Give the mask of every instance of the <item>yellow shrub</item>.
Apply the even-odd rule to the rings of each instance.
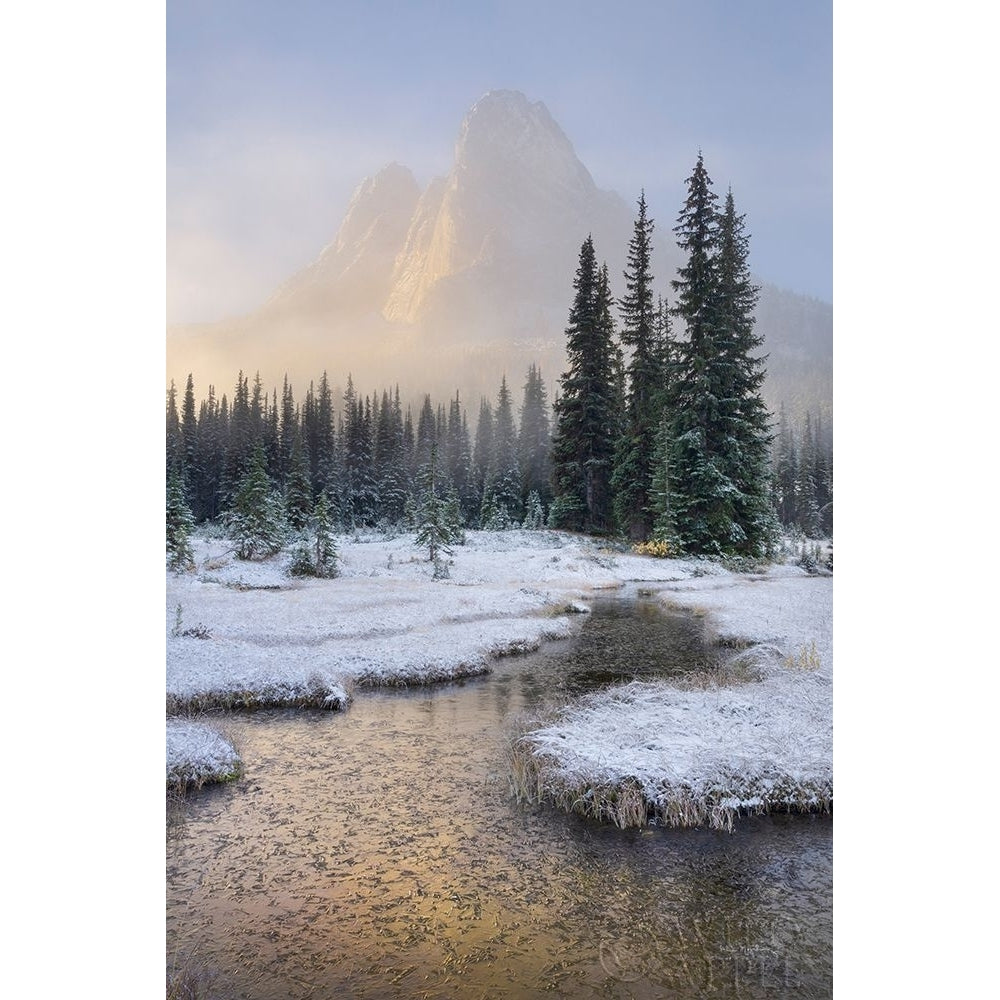
[[[668,558],[675,555],[668,542],[661,540],[652,540],[644,542],[633,544],[633,552],[642,555],[647,555],[662,558]]]

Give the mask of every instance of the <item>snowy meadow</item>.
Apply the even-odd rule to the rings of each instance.
[[[703,618],[715,652],[712,666],[677,678],[612,685],[531,719],[513,720],[509,759],[511,784],[518,797],[592,815],[624,827],[655,823],[729,828],[740,813],[828,810],[832,803],[832,579],[793,564],[777,564],[752,572],[735,572],[708,560],[662,559],[609,549],[593,538],[555,531],[468,532],[466,544],[454,548],[443,580],[410,535],[357,534],[338,538],[340,575],[330,580],[290,576],[290,551],[263,561],[238,560],[227,540],[203,535],[194,538],[195,570],[166,575],[168,787],[179,788],[238,777],[242,767],[235,749],[210,715],[212,709],[284,706],[344,709],[368,687],[433,683],[486,673],[500,657],[531,651],[547,640],[572,636],[589,601],[602,592],[643,584],[666,607],[682,608]]]

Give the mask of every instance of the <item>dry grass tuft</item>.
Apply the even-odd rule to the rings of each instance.
[[[821,659],[817,650],[815,640],[808,645],[803,645],[796,654],[790,654],[783,659],[782,666],[790,670],[812,672],[818,670],[821,665]]]
[[[335,711],[345,709],[351,697],[351,684],[344,680],[332,684],[317,674],[313,674],[302,684],[281,683],[259,689],[250,689],[200,692],[192,695],[167,694],[166,711],[167,716],[180,715],[195,715],[207,712],[228,711],[254,711],[273,708],[289,708],[322,709]]]
[[[532,739],[528,727],[537,729],[554,720],[550,713],[546,719],[519,720],[506,749],[508,772],[512,792],[518,802],[554,806],[566,812],[578,814],[625,829],[641,828],[650,823],[673,828],[707,827],[732,833],[736,819],[743,816],[780,812],[797,813],[829,813],[832,809],[832,787],[817,787],[795,783],[790,779],[749,781],[734,776],[728,787],[717,786],[708,791],[701,791],[684,784],[677,785],[663,784],[651,798],[635,776],[612,779],[569,777],[562,771],[556,758],[543,752]]]
[[[738,655],[724,659],[718,659],[706,669],[691,671],[670,678],[671,685],[681,690],[714,690],[760,682],[764,676],[760,669],[754,664],[751,656]]]

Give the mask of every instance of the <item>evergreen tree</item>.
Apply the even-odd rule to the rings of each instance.
[[[529,494],[527,499],[525,516],[522,527],[528,530],[541,530],[545,525],[545,517],[542,502],[538,492],[533,489]]]
[[[344,510],[345,522],[351,524],[374,524],[377,486],[375,482],[373,424],[370,400],[367,396],[364,401],[357,398],[349,379],[349,389],[345,397],[344,448]]]
[[[808,538],[819,538],[821,533],[819,509],[816,494],[816,484],[814,480],[815,458],[815,447],[812,433],[810,415],[806,412],[796,487],[797,524]]]
[[[718,348],[720,356],[716,362],[722,373],[722,394],[719,401],[720,447],[723,472],[735,488],[733,503],[739,541],[734,548],[738,554],[757,556],[768,554],[773,548],[777,530],[770,492],[769,459],[772,440],[770,414],[760,393],[766,376],[765,358],[760,355],[764,337],[755,331],[755,310],[760,290],[751,281],[748,259],[749,238],[744,229],[744,216],[736,213],[731,188],[719,221],[718,280]]]
[[[383,391],[375,426],[374,467],[377,490],[378,513],[380,518],[391,524],[398,523],[402,517],[407,497],[408,485],[403,447],[403,424],[397,387],[394,401],[387,391]]]
[[[411,407],[408,406],[403,422],[403,454],[408,480],[412,480],[416,473],[416,449],[414,428]]]
[[[819,520],[820,535],[832,537],[832,450],[825,434],[821,414],[817,414],[815,438],[815,455],[813,477]]]
[[[774,464],[773,494],[778,519],[783,526],[790,527],[798,522],[798,510],[796,496],[798,473],[798,460],[793,432],[788,422],[783,403],[779,412],[779,427]]]
[[[491,481],[494,502],[505,510],[509,521],[520,521],[522,512],[521,495],[521,477],[517,456],[517,434],[514,424],[511,397],[504,374],[498,393],[494,424],[494,444]]]
[[[670,532],[688,552],[718,554],[742,549],[746,538],[736,519],[737,488],[727,476],[729,443],[720,439],[732,431],[723,422],[720,403],[732,381],[729,356],[720,351],[721,330],[718,261],[718,219],[711,184],[700,153],[694,171],[687,181],[687,197],[674,230],[687,261],[672,284],[677,296],[673,311],[685,324],[686,339],[677,343],[678,361],[672,393],[673,421],[670,462]]]
[[[279,442],[279,465],[281,477],[287,476],[291,466],[292,452],[297,434],[301,434],[301,429],[297,416],[293,391],[289,383],[287,374],[284,375],[283,388],[280,416]]]
[[[479,517],[482,530],[494,532],[511,530],[515,525],[510,516],[507,506],[499,502],[492,490],[488,490],[480,510]]]
[[[266,394],[264,393],[259,371],[255,375],[253,386],[251,391],[249,404],[251,436],[254,446],[263,440],[264,432],[264,416],[266,409]]]
[[[337,481],[337,472],[335,458],[334,416],[332,394],[326,370],[320,378],[316,407],[314,440],[312,445],[316,450],[315,460],[316,476],[314,482],[316,493],[335,488]]]
[[[186,484],[192,495],[197,490],[198,464],[198,450],[196,408],[194,390],[193,374],[189,373],[187,380],[181,414],[180,431],[183,444],[183,456]]]
[[[281,499],[272,489],[266,472],[263,448],[259,443],[252,454],[249,468],[236,488],[231,505],[225,516],[226,528],[235,544],[238,558],[244,559],[263,558],[279,551],[285,542],[285,525]]]
[[[207,399],[200,404],[197,431],[197,453],[196,464],[198,475],[193,487],[193,501],[192,508],[196,521],[213,520],[219,513],[220,492],[225,461],[226,433],[223,424],[223,418],[216,400],[214,386],[210,385]]]
[[[331,578],[338,576],[338,553],[332,530],[332,507],[328,494],[324,491],[320,495],[316,503],[312,520],[312,538],[304,525],[300,531],[298,544],[294,552],[289,571],[292,575]]]
[[[480,510],[486,498],[491,491],[491,478],[494,448],[494,420],[492,406],[487,399],[482,397],[476,431],[472,462],[472,473],[473,495],[470,502]]]
[[[655,351],[660,372],[659,402],[657,406],[659,417],[655,434],[652,464],[650,499],[650,511],[653,521],[652,535],[656,540],[668,542],[672,550],[679,550],[679,541],[674,532],[671,507],[671,465],[673,449],[673,417],[676,400],[674,391],[677,368],[676,352],[673,341],[669,312],[666,302],[661,295],[658,300],[656,316]]]
[[[439,495],[438,470],[438,455],[436,442],[431,442],[428,462],[421,471],[419,481],[421,492],[421,500],[417,521],[416,545],[428,547],[430,561],[437,563],[440,553],[451,555],[450,543],[454,540],[456,528],[449,520],[447,505]]]
[[[425,467],[429,461],[432,448],[437,441],[437,421],[430,395],[425,395],[418,419],[416,435],[416,463],[418,468]]]
[[[647,218],[644,192],[638,201],[638,213],[629,247],[627,268],[625,272],[626,294],[621,300],[621,342],[632,352],[627,371],[628,379],[624,433],[616,444],[613,484],[616,520],[631,540],[646,540],[651,532],[653,519],[651,495],[655,442],[662,406],[662,364],[657,337],[657,321],[652,292],[651,255],[653,220]]]
[[[280,426],[276,390],[273,390],[270,405],[265,394],[265,410],[263,424],[263,445],[265,453],[266,464],[269,475],[274,483],[282,483],[284,474],[282,467],[280,447]]]
[[[455,544],[465,545],[466,539],[464,530],[465,518],[460,499],[455,489],[451,487],[446,494],[444,514],[445,522],[451,533],[450,541]]]
[[[301,429],[296,428],[289,460],[289,467],[285,482],[285,512],[288,523],[296,530],[302,530],[308,522],[312,509],[312,492],[309,471],[309,460],[303,443]]]
[[[670,408],[663,407],[654,444],[654,457],[650,491],[651,505],[654,516],[653,527],[653,536],[657,541],[666,541],[675,553],[681,547],[675,534],[671,506],[671,458],[673,450],[673,422]]]
[[[250,467],[255,444],[253,433],[252,415],[248,379],[239,371],[228,422],[228,437],[222,490],[225,500],[229,501]]]
[[[518,438],[518,457],[522,478],[522,495],[526,497],[534,492],[542,503],[551,503],[551,434],[545,386],[539,369],[533,363],[529,368],[525,385]]]
[[[193,517],[184,495],[183,480],[178,470],[173,469],[168,476],[166,495],[166,547],[167,565],[176,572],[193,567],[194,559],[190,538],[193,527]]]
[[[552,462],[553,501],[549,517],[552,527],[606,534],[613,529],[611,478],[615,438],[618,425],[617,394],[614,382],[614,350],[609,291],[597,268],[592,238],[588,236],[582,245],[574,283],[575,294],[567,329],[567,370],[560,379],[561,393],[555,404],[556,425],[553,439]]]
[[[338,576],[338,552],[332,530],[332,507],[327,492],[322,491],[314,508],[315,544],[315,575],[324,578],[332,578]]]
[[[166,418],[166,469],[168,474],[172,471],[182,472],[184,464],[184,447],[176,401],[176,388],[172,379],[167,395]]]
[[[464,410],[461,406],[459,394],[456,390],[455,398],[450,401],[445,444],[447,473],[462,512],[463,521],[473,514],[477,507],[473,484],[472,459],[471,444]]]

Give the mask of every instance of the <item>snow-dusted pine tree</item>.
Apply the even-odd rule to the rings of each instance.
[[[338,554],[332,528],[332,506],[325,489],[320,495],[315,505],[313,516],[315,539],[315,576],[330,578],[338,576]]]
[[[417,516],[416,545],[428,548],[429,560],[436,563],[440,553],[451,555],[450,543],[454,540],[454,527],[450,522],[446,502],[438,495],[438,461],[437,444],[433,440],[430,444],[428,461],[417,478],[421,491],[421,501]]]
[[[538,494],[539,500],[551,501],[551,432],[545,386],[541,374],[536,365],[532,364],[527,373],[521,410],[518,437],[518,458],[522,479],[522,493],[527,497],[533,492]]]
[[[193,523],[192,513],[186,501],[183,479],[175,468],[168,476],[166,495],[166,551],[168,567],[179,572],[191,568],[194,562],[194,558],[190,540]]]
[[[603,271],[598,271],[592,238],[588,236],[582,245],[574,285],[575,294],[567,329],[567,369],[560,378],[561,393],[554,406],[556,417],[552,457],[554,499],[550,511],[549,522],[552,527],[602,534],[612,530],[614,521],[612,506],[611,478],[615,439],[619,424],[610,297]]]
[[[620,336],[622,343],[631,350],[628,374],[624,431],[616,444],[613,484],[615,513],[619,525],[631,540],[640,541],[647,539],[652,529],[652,510],[651,493],[656,434],[662,409],[662,360],[657,339],[657,316],[652,293],[651,255],[653,220],[647,218],[644,192],[638,201],[638,213],[629,247],[627,268],[625,272],[626,293],[620,302],[622,323]]]
[[[523,527],[528,530],[541,530],[545,525],[545,516],[541,499],[537,491],[533,490],[528,495],[526,506],[526,513],[523,523]]]
[[[235,542],[237,555],[241,559],[264,558],[279,551],[285,542],[287,528],[284,518],[282,498],[271,486],[266,473],[263,448],[258,444],[251,457],[249,469],[237,486],[231,506],[223,517],[230,538]]]

